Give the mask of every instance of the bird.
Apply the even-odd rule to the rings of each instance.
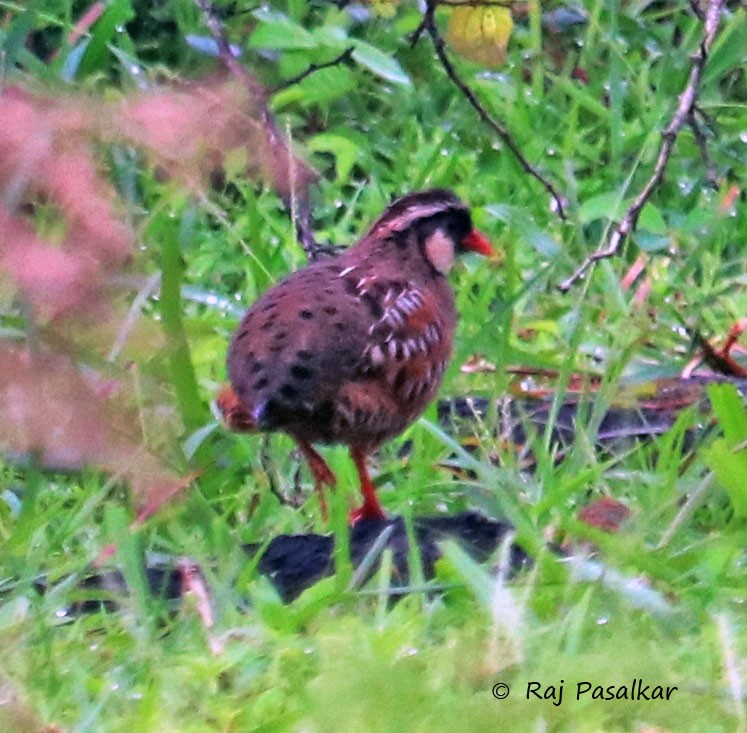
[[[363,519],[382,520],[386,518],[367,468],[367,458],[383,444],[405,430],[435,398],[451,355],[457,316],[453,294],[447,278],[457,255],[472,251],[489,257],[493,250],[487,237],[473,227],[469,209],[452,191],[436,188],[407,194],[393,201],[359,241],[337,256],[316,260],[279,281],[264,293],[246,312],[231,340],[226,361],[230,386],[224,387],[215,400],[228,429],[241,432],[282,432],[293,438],[309,466],[324,518],[327,514],[324,487],[334,488],[337,479],[313,444],[346,444],[359,477],[363,504],[348,515],[352,524]]]

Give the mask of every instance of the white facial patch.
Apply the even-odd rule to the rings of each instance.
[[[445,275],[449,272],[453,264],[455,256],[455,246],[453,240],[440,229],[436,229],[427,239],[425,245],[425,252],[428,259],[435,269],[439,272]]]

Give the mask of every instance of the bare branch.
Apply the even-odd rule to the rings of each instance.
[[[292,212],[294,224],[298,241],[300,245],[304,250],[312,261],[324,256],[335,256],[345,249],[345,247],[321,243],[316,240],[313,234],[313,228],[311,222],[311,209],[307,197],[296,200],[296,206]]]
[[[687,85],[680,96],[674,115],[662,133],[661,147],[652,173],[649,179],[610,234],[607,244],[588,256],[570,277],[557,286],[563,292],[567,292],[588,270],[598,260],[609,258],[617,253],[623,241],[635,230],[641,211],[653,193],[661,183],[677,137],[683,125],[689,121],[696,102],[699,83],[719,26],[721,10],[723,0],[709,0],[704,25],[704,33],[697,52],[694,57]]]
[[[506,127],[493,118],[478,99],[473,91],[459,76],[447,54],[444,40],[437,27],[435,20],[435,10],[438,0],[427,0],[426,9],[421,24],[411,36],[412,46],[417,42],[425,31],[431,39],[440,62],[449,78],[477,113],[480,118],[500,139],[512,153],[526,173],[535,178],[547,191],[551,196],[555,209],[561,219],[565,220],[565,200],[557,191],[553,185],[542,173],[528,161]]]
[[[338,56],[331,60],[320,64],[311,63],[308,68],[296,76],[283,82],[276,87],[274,91],[279,91],[299,83],[312,74],[320,70],[338,65],[342,63],[351,61],[354,47],[349,47]]]
[[[282,197],[285,206],[293,221],[299,243],[312,261],[322,255],[329,254],[329,247],[316,242],[311,225],[310,207],[308,199],[308,190],[310,182],[316,177],[311,168],[293,155],[290,145],[283,137],[267,104],[268,92],[251,73],[238,62],[231,51],[224,25],[216,13],[210,0],[193,0],[204,16],[206,25],[218,47],[218,57],[229,73],[241,81],[256,101],[260,114],[260,120],[274,154],[276,164],[282,163],[282,170],[275,177],[275,188]],[[347,51],[335,62],[338,63],[345,58]],[[312,69],[304,73],[307,75],[317,69]],[[318,69],[331,64],[317,66]]]
[[[67,43],[71,48],[80,39],[103,14],[106,9],[106,3],[97,0],[84,12],[68,34]]]

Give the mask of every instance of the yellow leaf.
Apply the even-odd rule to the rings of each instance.
[[[371,0],[371,8],[373,13],[378,16],[388,19],[393,18],[396,14],[398,2],[395,0]]]
[[[455,7],[451,15],[448,30],[448,42],[461,56],[486,66],[499,66],[504,62],[507,45],[513,28],[513,22],[510,10],[506,7],[488,6],[471,6],[464,5]]]

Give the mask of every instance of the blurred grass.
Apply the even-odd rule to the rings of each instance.
[[[243,60],[271,86],[335,55],[352,39],[364,40],[398,63],[372,73],[370,64],[333,69],[273,98],[280,121],[322,175],[314,200],[319,239],[336,243],[354,241],[393,195],[428,186],[450,186],[474,207],[475,220],[501,248],[502,264],[467,259],[453,278],[461,322],[443,393],[501,397],[508,387],[507,365],[559,369],[558,406],[572,372],[600,374],[603,386],[581,409],[575,442],[562,463],[555,463],[548,432],[533,439],[538,469],[524,474],[494,436],[498,414],[474,425],[477,453],[456,452],[459,479],[437,465],[453,453],[452,438],[436,427],[434,409],[377,457],[375,471],[386,510],[406,516],[474,508],[516,522],[521,542],[537,555],[537,568],[509,583],[451,553],[438,567],[442,593],[416,592],[393,606],[385,602],[390,579],[385,567],[362,593],[349,592],[350,559],[337,557],[338,574],[287,606],[247,562],[239,543],[264,541],[280,532],[331,531],[342,537],[355,476],[342,449],[326,452],[340,480],[331,527],[321,521],[308,476],[282,435],[264,441],[212,430],[206,407],[225,378],[224,353],[237,317],[232,310],[180,297],[182,284],[242,308],[304,259],[277,196],[234,171],[204,202],[188,202],[149,172],[117,168],[118,181],[145,238],[137,266],[162,276],[161,296],[143,314],[164,329],[166,347],[134,354],[142,383],[164,391],[198,453],[201,474],[189,495],[169,506],[134,535],[128,530],[126,490],[88,472],[55,476],[9,464],[0,469],[0,700],[0,730],[39,731],[52,722],[65,731],[433,730],[672,731],[744,731],[747,648],[745,518],[736,511],[739,469],[722,447],[686,461],[681,435],[701,419],[691,412],[651,445],[633,445],[621,456],[601,456],[592,449],[601,411],[629,383],[678,373],[692,352],[682,324],[721,336],[747,309],[747,208],[744,204],[747,120],[745,10],[728,9],[699,98],[719,187],[711,189],[691,131],[683,130],[649,218],[618,259],[603,263],[567,297],[554,286],[605,239],[616,202],[627,202],[650,173],[662,129],[686,78],[701,25],[682,4],[587,3],[588,23],[559,37],[539,37],[538,5],[515,31],[505,68],[490,72],[463,61],[458,67],[490,110],[506,122],[520,146],[569,197],[571,218],[563,224],[550,212],[546,196],[475,119],[438,67],[426,42],[410,48],[404,37],[419,21],[415,7],[401,4],[393,20],[373,16],[361,22],[345,9],[290,0],[272,5],[285,15],[279,28],[254,16],[252,7],[221,3],[233,40],[244,47]],[[214,66],[184,40],[205,30],[191,0],[157,4],[119,0],[107,6],[108,19],[71,47],[64,39],[86,3],[36,0],[26,5],[0,1],[4,83],[129,90],[166,75],[191,76]],[[145,550],[190,555],[206,569],[216,626],[205,630],[190,599],[173,615],[144,589],[141,571]],[[576,580],[551,554],[538,551],[550,533],[585,533],[597,542],[610,575],[644,579],[672,608],[657,615],[641,591]],[[109,541],[134,592],[116,608],[70,619],[63,611],[79,593],[75,581]],[[671,702],[575,701],[570,691],[578,679],[619,686],[636,677],[680,688]],[[577,509],[603,494],[621,499],[633,517],[615,536],[600,537],[576,522]],[[650,295],[642,306],[621,285],[622,276],[642,248],[649,252]],[[526,682],[558,683],[567,682],[563,706],[526,698]],[[725,485],[714,480],[682,521],[682,503],[700,487],[715,459],[724,462]],[[497,365],[494,375],[464,375],[458,367],[475,352]],[[247,41],[255,27],[279,44],[268,52]],[[33,583],[41,573],[65,581],[42,596]],[[499,680],[511,686],[509,699],[494,700],[490,689]],[[271,480],[279,493],[302,503],[300,508],[280,504],[269,490]],[[741,189],[731,206],[724,203],[731,185]],[[2,327],[18,328],[18,315],[10,312]],[[212,655],[210,640],[223,643],[223,654]]]

